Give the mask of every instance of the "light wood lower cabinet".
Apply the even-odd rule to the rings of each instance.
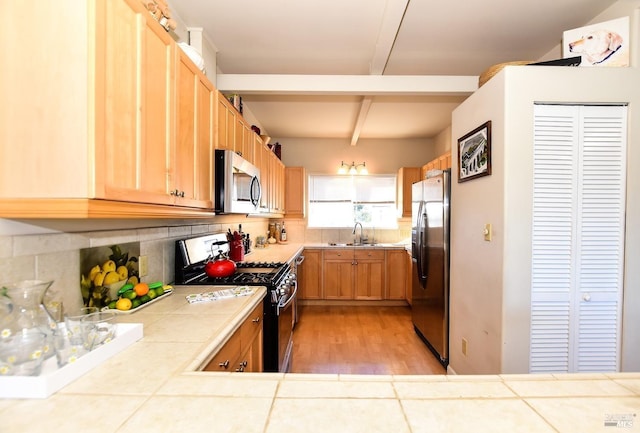
[[[325,250],[323,264],[324,299],[355,300],[380,300],[384,299],[385,277],[385,261],[384,250],[359,249],[337,249]]]
[[[407,267],[407,250],[386,250],[387,276],[387,284],[386,299],[395,300],[402,300],[407,299],[407,276],[408,272]]]
[[[304,249],[305,260],[299,268],[298,280],[300,285],[299,299],[304,300],[406,300],[409,286],[410,258],[406,250],[401,249],[359,248]]]
[[[263,338],[262,340],[263,326],[262,322],[263,316],[263,306],[261,302],[249,315],[224,345],[202,370],[207,371],[248,372],[263,372]]]
[[[385,251],[377,249],[356,249],[354,254],[355,262],[355,274],[354,283],[356,300],[380,300],[384,299],[385,295],[386,278],[385,277],[386,272],[385,265]]]
[[[322,273],[323,266],[322,259],[323,249],[305,249],[303,254],[305,258],[303,262],[298,268],[298,278],[300,289],[299,294],[299,298],[302,299],[314,300],[323,299],[322,286],[323,288],[322,278],[323,274]]]

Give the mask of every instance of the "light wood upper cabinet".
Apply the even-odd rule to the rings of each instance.
[[[231,150],[235,151],[236,133],[236,121],[237,113],[235,109],[222,93],[218,92],[217,96],[218,102],[218,111],[217,115],[218,129],[216,149]]]
[[[260,176],[262,188],[262,193],[260,207],[261,213],[282,216],[284,212],[285,202],[285,194],[284,190],[285,184],[285,166],[269,148],[263,144],[256,146],[257,151],[254,157],[254,163],[260,170]]]
[[[177,46],[163,28],[151,17],[138,0],[89,0],[64,9],[64,26],[59,26],[60,9],[58,3],[20,2],[13,7],[17,13],[12,26],[0,29],[0,40],[3,45],[3,61],[12,67],[4,69],[0,86],[3,102],[0,112],[0,155],[0,216],[36,218],[41,217],[186,217],[211,216],[205,201],[179,202],[171,192],[177,188],[195,193],[196,183],[176,185],[179,167],[194,165],[176,160],[176,94]],[[43,53],[36,68],[33,62],[33,52]]]
[[[285,167],[285,184],[284,188],[285,196],[285,215],[289,218],[304,218],[305,214],[305,194],[306,172],[304,167]]]
[[[427,172],[434,169],[439,170],[443,170],[451,167],[452,163],[452,158],[450,151],[434,159],[426,164],[422,166],[422,179],[426,178]]]
[[[170,182],[171,194],[175,196],[176,203],[185,206],[191,206],[209,208],[213,207],[213,134],[214,102],[215,90],[213,86],[203,75],[187,55],[180,50],[177,71],[177,81],[176,98],[177,102],[176,143],[175,150],[172,154],[172,158],[175,163],[171,171],[173,175]]]
[[[403,167],[399,169],[397,177],[397,213],[399,218],[411,217],[412,209],[412,184],[421,180],[421,167]]]

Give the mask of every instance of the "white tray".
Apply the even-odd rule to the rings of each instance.
[[[137,307],[130,310],[126,310],[110,309],[105,307],[104,311],[113,312],[119,314],[132,314],[156,302],[164,299],[173,293],[173,289],[169,289],[161,295],[145,303],[140,305]]]
[[[118,323],[115,338],[110,342],[101,346],[79,358],[74,362],[58,368],[55,354],[44,362],[41,374],[37,376],[14,376],[0,377],[0,398],[46,398],[142,338],[143,334],[143,325],[138,323]]]

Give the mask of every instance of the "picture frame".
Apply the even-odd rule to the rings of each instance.
[[[562,47],[564,58],[575,56],[581,56],[580,67],[628,67],[630,63],[630,20],[628,16],[564,31]]]
[[[480,177],[486,176],[491,174],[491,121],[488,121],[465,135],[458,140],[458,182],[465,182]]]

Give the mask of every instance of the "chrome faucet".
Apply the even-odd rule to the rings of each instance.
[[[360,244],[362,243],[363,235],[363,228],[361,223],[360,222],[356,222],[354,226],[352,234],[354,235],[354,244]],[[356,231],[358,224],[360,227],[360,240],[358,243],[357,240]]]

